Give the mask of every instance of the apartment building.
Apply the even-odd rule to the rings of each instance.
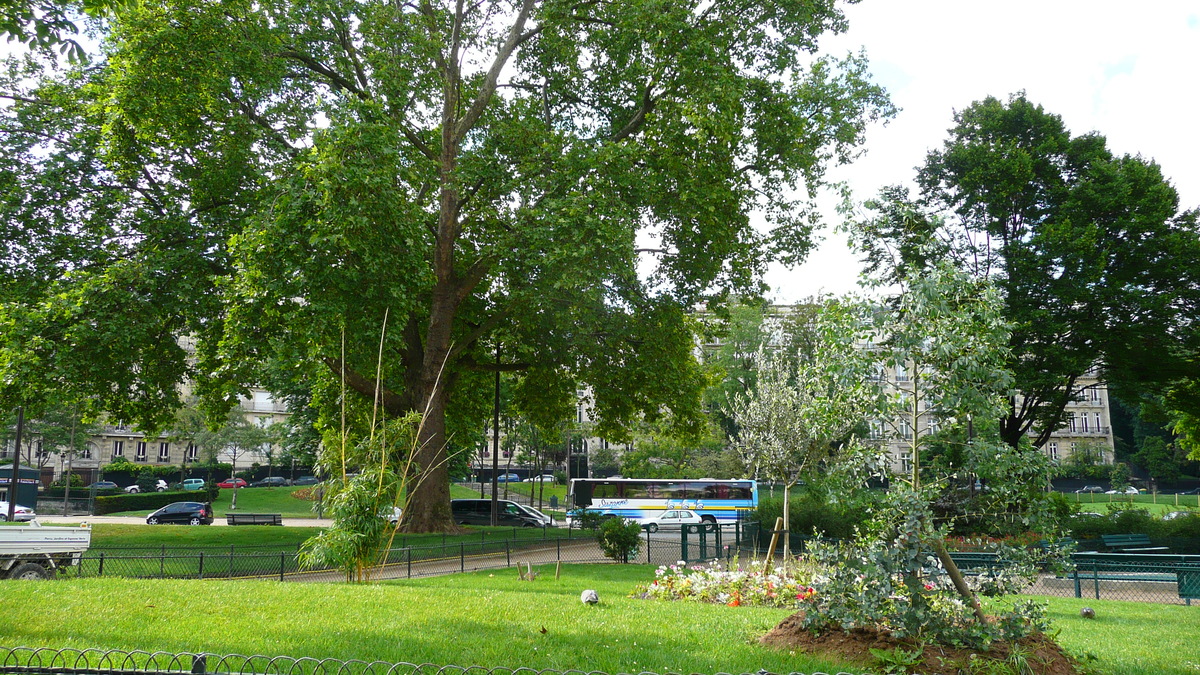
[[[86,484],[97,480],[102,467],[121,457],[135,464],[176,466],[205,460],[196,444],[175,439],[167,435],[148,436],[122,421],[112,421],[102,424],[72,457],[64,449],[45,445],[37,435],[27,436],[22,443],[21,464],[39,469],[43,485],[58,479],[68,470],[80,475]],[[256,389],[240,401],[240,409],[246,421],[264,428],[285,421],[289,414],[285,404],[274,399],[268,390]],[[237,456],[237,466],[244,468],[256,463],[267,464],[269,448],[258,448]],[[0,448],[0,460],[12,457],[14,439],[9,438]],[[231,458],[218,456],[216,461],[229,463]]]

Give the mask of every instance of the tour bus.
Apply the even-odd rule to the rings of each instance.
[[[757,487],[754,480],[597,478],[578,478],[571,481],[568,493],[568,524],[574,522],[575,516],[580,510],[598,513],[603,517],[619,517],[638,522],[653,518],[670,509],[688,509],[697,513],[707,523],[732,523],[758,507]]]

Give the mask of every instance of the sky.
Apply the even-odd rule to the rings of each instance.
[[[826,52],[839,55],[865,48],[875,81],[886,88],[901,112],[888,124],[869,129],[864,154],[850,166],[837,169],[831,177],[848,182],[858,203],[875,195],[883,185],[910,184],[927,151],[941,147],[953,122],[953,112],[991,95],[1003,100],[1023,89],[1030,101],[1061,117],[1073,136],[1094,131],[1106,136],[1111,152],[1154,159],[1180,194],[1182,208],[1200,208],[1200,1],[1157,0],[1141,3],[1070,0],[1011,0],[1003,4],[937,0],[866,0],[847,9],[849,31],[824,41]],[[802,266],[789,270],[774,266],[766,277],[773,301],[797,302],[819,293],[855,292],[860,265],[842,237],[826,229],[821,245]],[[825,220],[832,225],[839,219],[830,207]]]

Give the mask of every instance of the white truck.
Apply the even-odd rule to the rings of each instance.
[[[0,579],[50,579],[62,569],[79,564],[82,554],[90,547],[91,531],[85,523],[80,527],[43,527],[34,519],[25,525],[7,525],[0,528]]]

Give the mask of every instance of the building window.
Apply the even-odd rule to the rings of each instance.
[[[158,461],[163,462],[169,461],[170,457],[169,448],[169,442],[160,442],[159,446]]]
[[[47,456],[47,453],[43,446],[43,442],[40,440],[36,442],[36,456],[40,458]]]
[[[136,445],[136,452],[135,461],[141,462],[145,462],[147,459],[147,453],[146,442],[142,441],[138,441]]]
[[[905,364],[901,363],[896,365],[896,382],[906,382],[910,379]]]
[[[1077,424],[1077,420],[1074,413],[1068,413],[1067,418],[1067,425],[1070,432],[1078,432]]]
[[[271,422],[271,416],[259,416],[257,419],[257,423],[260,429],[265,429],[270,426]]]
[[[115,430],[120,431],[125,431],[127,428],[126,423],[122,420],[118,420],[115,426]]]
[[[912,431],[908,421],[906,420],[901,420],[898,426],[899,432],[900,437],[906,439],[911,439],[912,435]]]
[[[1085,413],[1080,415],[1080,431],[1083,433],[1089,433],[1089,422],[1088,417]]]
[[[912,457],[911,452],[903,452],[900,457],[902,472],[905,473],[911,473],[912,467]]]
[[[1101,423],[1101,413],[1097,412],[1094,415],[1095,426],[1095,430],[1099,433],[1104,432]]]
[[[124,453],[123,452],[124,441],[117,440],[113,442],[112,458],[122,457]]]
[[[1052,461],[1058,461],[1059,457],[1059,451],[1057,442],[1050,442],[1048,445],[1048,452],[1049,456]]]
[[[883,422],[876,420],[870,422],[868,436],[869,439],[874,440],[879,440],[883,438]]]
[[[198,457],[198,448],[194,443],[190,443],[187,448],[186,455],[186,460],[193,462],[197,461]]]
[[[927,424],[928,432],[930,435],[934,435],[938,433],[939,429],[939,421],[933,417],[928,417]]]
[[[82,459],[92,459],[92,447],[90,441],[82,448],[79,457]]]

